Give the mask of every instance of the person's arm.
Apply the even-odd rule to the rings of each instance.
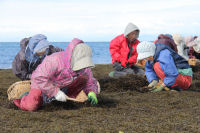
[[[116,62],[120,62],[120,55],[121,57],[120,52],[120,48],[121,48],[119,39],[117,37],[113,39],[110,43],[110,49],[109,47],[110,52],[113,62],[118,61]]]
[[[153,69],[153,63],[152,63],[149,61],[148,60],[145,64],[145,74],[149,83],[150,83],[154,80],[158,81],[159,80],[158,77]]]
[[[165,75],[164,80],[163,78],[163,83],[167,86],[169,87],[175,83],[176,81],[176,79],[178,75],[179,74],[174,62],[173,57],[171,55],[170,51],[166,49],[167,50],[162,50],[160,53],[159,58],[158,56],[158,60],[160,64],[161,68],[163,71]]]
[[[98,93],[98,90],[97,81],[93,76],[93,72],[92,74],[91,68],[84,68],[86,69],[82,72],[88,76],[88,80],[85,87],[83,89],[86,94],[87,94],[92,91],[96,94]]]

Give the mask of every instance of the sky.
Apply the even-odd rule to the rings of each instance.
[[[171,34],[178,33],[184,36],[191,35],[195,35],[199,36],[200,32],[200,0],[170,0],[166,1],[160,0],[91,0],[0,0],[0,42],[8,42],[19,41],[23,38],[32,36],[39,33],[46,35],[49,41],[65,42],[70,41],[76,37],[86,41],[110,41],[115,37],[123,33],[126,26],[129,22],[131,22],[138,26],[140,30],[140,35],[139,40],[144,41],[144,40],[149,41],[155,40],[159,34],[164,34],[168,33]]]

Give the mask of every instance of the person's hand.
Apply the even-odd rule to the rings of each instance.
[[[88,93],[88,100],[93,106],[97,104],[98,102],[96,95],[93,91],[92,91]]]
[[[159,92],[161,91],[166,87],[161,84],[158,88],[153,89],[151,92]]]
[[[129,58],[128,61],[128,63],[132,64],[133,63],[134,65],[135,61],[133,58]]]
[[[126,68],[127,62],[126,60],[122,60],[121,63],[121,64],[124,68],[125,66]]]
[[[59,90],[57,94],[56,93],[55,98],[57,101],[66,102],[67,100],[67,96],[63,91]]]
[[[154,80],[148,85],[148,88],[151,90],[155,89],[158,83],[158,81]]]

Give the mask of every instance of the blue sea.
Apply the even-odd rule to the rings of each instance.
[[[12,62],[16,55],[19,51],[20,50],[20,46],[19,42],[0,42],[0,69],[8,69],[12,67]],[[84,42],[87,44],[92,48],[93,54],[93,60],[94,64],[110,64],[111,62],[111,58],[109,50],[109,42]],[[64,49],[65,50],[67,45],[70,43],[68,42],[52,42],[53,45]]]

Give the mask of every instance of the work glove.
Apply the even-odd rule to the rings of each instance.
[[[148,88],[151,90],[155,89],[158,83],[158,81],[154,80],[148,85]]]
[[[158,88],[153,89],[151,92],[159,92],[161,91],[166,87],[161,84]]]
[[[54,96],[57,101],[66,102],[67,100],[67,96],[63,91],[59,90],[57,94]]]
[[[137,61],[133,58],[129,58],[128,61],[129,64],[135,64],[136,62]]]
[[[92,104],[90,105],[94,105],[93,106],[97,104],[98,102],[96,95],[93,91],[92,91],[88,93],[88,101]]]
[[[125,67],[127,66],[127,61],[122,60],[121,63],[122,66]]]

